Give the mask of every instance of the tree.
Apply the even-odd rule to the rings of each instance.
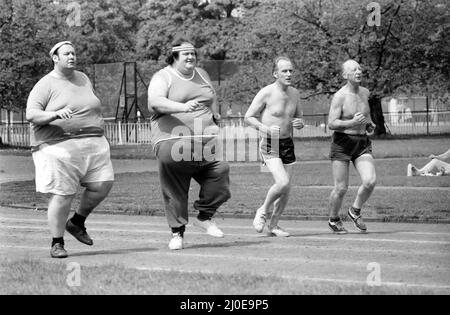
[[[65,39],[73,42],[77,50],[79,64],[82,70],[92,64],[105,62],[120,61],[134,57],[135,42],[133,37],[139,24],[138,12],[141,5],[139,1],[131,0],[124,1],[112,0],[99,0],[91,2],[85,2],[74,8],[69,5],[77,2],[70,1],[34,0],[30,1],[20,0],[1,0],[0,5],[0,54],[1,65],[0,74],[0,107],[8,109],[24,109],[28,95],[34,85],[38,80],[52,69],[52,62],[49,58],[48,51],[55,43]],[[71,16],[73,10],[79,10],[79,15]],[[79,17],[78,21],[69,20]]]
[[[368,3],[357,0],[269,0],[265,1],[247,0],[154,0],[111,0],[79,1],[79,21],[71,21],[74,11],[70,7],[72,0],[1,0],[0,5],[0,106],[10,108],[23,108],[29,92],[38,79],[50,70],[52,65],[46,53],[53,44],[61,40],[71,40],[76,46],[80,66],[84,68],[96,63],[138,61],[151,66],[146,73],[163,63],[164,58],[174,38],[187,37],[199,48],[200,60],[215,60],[222,66],[221,60],[235,61],[239,68],[230,72],[228,79],[217,88],[224,105],[239,103],[246,106],[257,91],[271,80],[271,62],[276,55],[288,55],[296,64],[298,71],[295,84],[307,98],[335,93],[343,83],[339,65],[348,58],[360,61],[365,70],[365,84],[372,92],[370,102],[378,128],[376,133],[385,133],[380,99],[384,96],[400,91],[441,95],[449,91],[450,47],[449,43],[448,4],[446,0],[379,0],[381,23],[368,23],[368,18],[375,13]]]
[[[51,62],[48,57],[47,52],[51,42],[55,43],[55,33],[54,28],[56,25],[52,16],[55,12],[51,5],[51,1],[33,1],[5,0],[0,3],[0,47],[2,48],[0,52],[1,67],[0,74],[0,94],[1,100],[0,107],[11,110],[24,108],[28,94],[32,86],[36,83],[36,79],[43,75],[51,67]]]
[[[232,44],[238,37],[243,36],[241,31],[245,20],[235,13],[237,9],[249,9],[259,5],[257,1],[243,0],[222,0],[210,1],[182,0],[176,1],[154,0],[149,2],[144,6],[140,16],[142,23],[139,29],[136,49],[140,57],[156,60],[164,58],[172,42],[178,38],[185,37],[191,40],[200,51],[202,56],[206,59],[224,60],[225,59],[235,58],[240,50]]]
[[[448,90],[450,59],[448,33],[448,4],[442,0],[432,0],[416,1],[412,6],[410,2],[390,0],[379,1],[380,7],[381,21],[379,25],[369,26],[368,18],[372,12],[358,0],[323,0],[319,1],[307,0],[302,1],[286,0],[267,2],[258,9],[257,18],[252,19],[252,26],[241,43],[244,52],[241,57],[245,61],[271,59],[278,54],[286,54],[294,60],[299,70],[296,85],[305,91],[309,91],[310,96],[321,94],[333,94],[343,85],[339,65],[347,59],[354,59],[360,62],[366,70],[365,83],[372,92],[369,102],[372,109],[373,118],[377,124],[376,134],[385,134],[381,103],[381,97],[402,89],[418,92],[429,91],[444,93]],[[245,89],[240,83],[239,89]]]

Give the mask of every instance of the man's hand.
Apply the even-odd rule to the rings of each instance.
[[[270,135],[273,137],[279,137],[281,127],[280,129],[280,127],[276,125],[272,125],[270,128]]]
[[[72,110],[71,110],[67,108],[63,108],[55,112],[56,116],[56,119],[62,119],[66,120],[72,118],[73,114]]]
[[[222,116],[218,113],[213,113],[213,120],[216,125],[220,125],[221,117]]]
[[[190,112],[195,111],[199,109],[204,106],[202,104],[195,100],[191,100],[185,103],[186,108],[185,111],[186,112]]]
[[[367,119],[363,113],[359,112],[358,112],[354,114],[353,120],[356,124],[357,125],[365,125],[369,123],[368,119]]]
[[[373,122],[371,122],[366,125],[366,134],[369,136],[373,135],[375,130],[376,126]]]
[[[301,129],[304,127],[304,123],[303,119],[299,118],[294,118],[292,121],[292,123],[293,127],[300,130]]]

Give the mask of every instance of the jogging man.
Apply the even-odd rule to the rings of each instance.
[[[334,180],[334,187],[329,200],[329,210],[330,216],[328,224],[333,233],[348,233],[338,215],[345,195],[348,189],[350,160],[353,163],[360,176],[362,182],[352,206],[348,209],[348,214],[358,230],[365,233],[367,229],[359,212],[374,190],[376,182],[376,175],[371,143],[368,135],[374,132],[375,126],[371,119],[368,101],[370,91],[360,85],[362,78],[362,71],[360,66],[355,60],[348,60],[342,66],[342,73],[347,82],[333,97],[330,108],[328,123],[329,129],[333,131],[330,155]]]
[[[277,81],[261,89],[254,98],[245,116],[245,121],[259,131],[261,136],[260,150],[263,161],[273,175],[275,182],[269,190],[263,205],[257,210],[253,223],[255,229],[259,234],[263,231],[266,224],[266,217],[269,212],[269,208],[273,205],[273,210],[268,229],[271,235],[286,237],[290,234],[278,226],[279,219],[288,201],[293,168],[292,167],[296,160],[294,150],[294,145],[292,137],[292,127],[299,129],[303,128],[302,111],[299,91],[292,86],[293,65],[290,59],[286,57],[277,57],[274,62],[272,74]]]

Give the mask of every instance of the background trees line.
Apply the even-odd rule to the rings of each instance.
[[[397,92],[440,95],[449,91],[450,64],[449,17],[448,2],[444,0],[380,0],[381,26],[369,26],[367,22],[369,1],[351,0],[178,0],[124,0],[67,1],[35,0],[0,0],[0,106],[6,108],[24,108],[29,91],[36,81],[51,69],[51,63],[46,53],[54,43],[63,39],[70,39],[76,46],[81,68],[94,64],[137,60],[147,65],[147,72],[162,66],[165,55],[173,40],[180,36],[189,37],[199,49],[202,60],[233,60],[239,63],[238,70],[221,83],[219,93],[226,104],[249,103],[254,94],[264,85],[271,81],[270,68],[273,57],[280,54],[289,55],[295,62],[298,70],[295,84],[307,98],[316,95],[331,95],[342,85],[339,63],[349,58],[355,59],[363,64],[366,76],[365,84],[372,92],[370,103],[374,111],[376,120],[380,120],[381,97]],[[76,3],[79,10],[79,24],[69,20],[77,17],[71,4]]]

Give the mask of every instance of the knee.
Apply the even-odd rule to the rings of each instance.
[[[224,181],[221,186],[218,190],[219,198],[222,201],[220,202],[225,202],[231,198],[231,194],[229,182],[228,181]]]
[[[344,197],[348,190],[348,185],[336,185],[333,191],[333,194],[340,198]]]
[[[286,180],[284,180],[277,182],[277,190],[278,190],[280,194],[285,194],[289,193],[291,186],[290,182],[287,178]]]
[[[50,202],[52,202],[61,206],[62,208],[71,204],[75,195],[58,195],[52,194],[50,198]]]
[[[106,181],[108,182],[103,182],[100,184],[99,191],[102,195],[106,196],[109,193],[113,186],[113,181]]]
[[[104,181],[106,182],[101,182],[93,184],[88,185],[86,188],[88,190],[92,192],[98,193],[100,195],[105,196],[109,193],[113,186],[113,181]]]
[[[363,184],[363,187],[367,190],[373,190],[375,188],[376,184],[376,177],[374,177],[363,181],[362,186]]]
[[[109,182],[105,182],[104,187],[105,185],[104,189],[107,195],[109,193],[113,186],[114,182],[112,181],[107,181]]]
[[[229,188],[227,187],[222,187],[222,189],[218,190],[212,198],[213,198],[214,202],[213,203],[220,206],[222,204],[226,202],[231,198],[231,194]]]
[[[228,176],[229,174],[230,168],[228,163],[220,163],[216,171],[217,171],[218,174],[222,176]]]

